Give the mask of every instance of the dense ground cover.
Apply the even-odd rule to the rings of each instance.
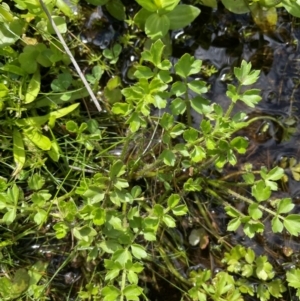
[[[74,2],[62,1],[21,1],[15,0],[0,4],[0,81],[1,146],[0,211],[1,222],[0,261],[1,266],[0,287],[1,300],[240,300],[297,300],[300,293],[299,241],[300,225],[298,186],[300,170],[297,142],[298,133],[297,102],[298,88],[297,41],[300,7],[298,1],[184,1],[166,0],[156,1],[94,0]],[[286,52],[276,61],[261,51],[270,44],[275,48],[286,44]],[[223,48],[225,43],[229,54],[211,58],[212,49]],[[237,52],[249,46],[250,58]],[[285,73],[292,61],[295,68],[289,74]],[[287,64],[282,63],[285,53],[289,54]],[[75,57],[78,67],[73,65],[71,56]],[[224,58],[231,63],[224,67]],[[283,74],[290,80],[283,83]],[[268,154],[257,160],[260,153]]]

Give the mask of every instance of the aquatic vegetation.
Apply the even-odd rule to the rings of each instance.
[[[176,0],[137,1],[129,12],[124,0],[89,0],[85,2],[44,1],[59,31],[72,49],[85,77],[101,103],[101,113],[88,98],[92,97],[71,65],[70,58],[54,35],[54,31],[39,1],[14,1],[16,9],[3,2],[0,6],[0,54],[2,58],[0,72],[1,157],[0,192],[0,261],[2,273],[0,277],[0,300],[149,300],[165,283],[171,300],[247,300],[250,296],[262,300],[281,300],[293,295],[300,296],[298,238],[300,231],[299,205],[287,192],[286,187],[300,180],[298,158],[287,155],[257,166],[247,156],[256,151],[251,132],[260,141],[273,140],[279,143],[290,138],[296,131],[297,123],[292,116],[246,113],[247,108],[255,109],[262,99],[261,90],[254,87],[262,73],[244,60],[234,65],[226,78],[224,97],[229,101],[227,107],[209,98],[210,85],[207,78],[218,72],[214,65],[207,68],[204,61],[187,52],[172,58],[169,31],[188,26],[200,13],[199,3],[214,8],[216,1],[191,1],[194,5]],[[84,44],[77,36],[68,34],[68,27],[89,22],[74,13],[81,5],[102,5],[102,9],[118,21],[112,21],[102,15],[95,21],[105,24],[113,35],[96,43]],[[252,5],[264,6],[263,10],[289,4],[284,1],[253,1]],[[125,21],[124,34],[119,39],[115,33],[116,23]],[[234,12],[237,1],[223,1],[224,5]],[[251,245],[257,240],[263,241],[263,249]],[[243,10],[242,3],[249,10],[249,2],[241,1],[238,9]],[[176,299],[170,293],[175,287]],[[245,113],[238,108],[243,104]],[[268,248],[273,243],[277,248]]]

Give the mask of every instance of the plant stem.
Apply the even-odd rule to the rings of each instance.
[[[246,197],[241,195],[230,189],[222,185],[222,190],[226,192],[228,194],[251,205],[252,204],[256,204],[258,203]],[[257,206],[262,210],[274,216],[278,215],[273,211],[261,205]],[[216,183],[214,182],[216,181],[208,181],[209,183],[210,184],[219,189],[220,189],[220,182]],[[281,219],[285,219],[283,217],[279,216]]]
[[[191,110],[191,104],[189,99],[188,92],[187,80],[185,80],[186,89],[185,96],[186,109],[187,115],[187,122],[189,127],[191,127],[192,123]]]
[[[125,289],[126,283],[126,270],[124,266],[124,269],[122,273],[121,288],[121,292],[120,301],[124,301],[124,297],[123,290]]]

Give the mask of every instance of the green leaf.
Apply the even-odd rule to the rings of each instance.
[[[167,150],[167,149],[162,152],[162,154],[158,157],[163,160],[164,163],[169,166],[173,166],[175,165],[176,159],[174,154],[171,150]]]
[[[202,61],[201,60],[197,60],[189,54],[187,53],[181,57],[175,65],[176,74],[184,78],[186,78],[190,75],[199,73],[202,65]]]
[[[39,92],[40,92],[41,78],[39,69],[37,69],[33,75],[31,79],[27,88],[27,91],[25,95],[25,99],[24,103],[27,104],[33,102],[36,98]]]
[[[172,213],[176,216],[181,216],[187,214],[188,210],[188,207],[187,206],[183,204],[184,205],[179,205],[172,209]]]
[[[134,284],[138,284],[139,279],[137,274],[134,272],[130,270],[129,272],[128,270],[127,278],[129,282],[129,283]]]
[[[20,127],[32,127],[39,128],[46,123],[49,119],[49,115],[45,115],[43,116],[39,116],[24,118],[16,120],[16,125]]]
[[[7,86],[2,83],[0,83],[0,97],[3,98],[8,94],[9,90]],[[3,108],[3,104],[2,102],[1,109],[2,110]]]
[[[172,101],[171,106],[172,114],[175,115],[179,115],[184,113],[186,109],[186,102],[180,98],[176,98]]]
[[[134,284],[126,286],[122,292],[125,296],[127,300],[131,300],[138,301],[140,300],[139,297],[143,292],[143,289],[140,287]]]
[[[193,148],[193,150],[191,152],[191,158],[192,162],[197,162],[195,163],[201,162],[205,157],[206,159],[206,153],[204,149],[200,146],[195,145]]]
[[[14,168],[13,176],[16,176],[22,169],[25,163],[26,159],[26,155],[24,146],[23,139],[21,134],[17,128],[14,128],[13,133],[13,151],[14,161],[16,165],[15,170]]]
[[[117,160],[111,167],[110,169],[109,176],[112,180],[113,179],[117,177],[120,177],[122,175],[126,172],[126,167],[121,160]]]
[[[274,277],[274,273],[272,265],[268,262],[268,260],[267,256],[258,256],[256,260],[256,273],[258,278],[264,280],[271,279]]]
[[[166,15],[170,21],[170,29],[173,30],[180,29],[192,23],[195,19],[200,13],[200,9],[194,6],[182,4],[177,6],[173,10],[166,14]]]
[[[230,141],[230,145],[236,150],[237,150],[237,152],[241,154],[245,154],[246,151],[248,146],[248,142],[245,138],[241,137],[236,137]]]
[[[6,3],[4,3],[0,5],[0,17],[1,23],[4,22],[12,22],[14,19],[9,7],[8,6]]]
[[[194,142],[199,138],[199,132],[193,128],[192,128],[185,130],[183,134],[183,137],[185,141],[192,144]]]
[[[132,133],[134,133],[139,130],[139,129],[141,126],[143,121],[142,119],[137,112],[133,112],[135,113],[132,113],[130,117],[127,121],[130,125],[130,129]]]
[[[242,0],[237,1],[235,0],[222,0],[223,5],[230,11],[237,14],[242,14],[246,13],[250,11],[248,5],[248,1]]]
[[[280,200],[277,206],[277,213],[280,214],[285,213],[289,213],[295,206],[296,205],[292,203],[292,199],[290,198],[285,198]]]
[[[139,259],[146,258],[147,256],[147,254],[144,247],[140,245],[136,244],[132,244],[131,247],[132,254],[135,258]]]
[[[245,222],[245,224],[243,228],[244,233],[250,238],[253,238],[256,233],[262,233],[264,230],[264,226],[261,222],[253,220],[250,220],[247,222]],[[240,220],[242,221],[242,223],[244,222],[244,218]],[[246,217],[248,218],[250,219],[250,217]]]
[[[134,75],[137,78],[144,78],[148,79],[153,77],[154,75],[154,74],[150,68],[146,66],[137,66]]]
[[[296,268],[298,269],[293,269],[287,272],[286,274],[286,278],[288,283],[291,287],[299,289],[300,287],[300,269]]]
[[[114,103],[112,108],[112,112],[115,114],[120,115],[124,115],[124,116],[128,115],[131,111],[132,109],[132,105],[126,103],[122,103],[116,102],[118,103]]]
[[[28,180],[28,185],[30,189],[35,190],[40,190],[43,186],[45,184],[45,180],[44,177],[36,173],[35,172]]]
[[[73,79],[70,73],[62,73],[57,76],[57,79],[54,79],[51,84],[51,87],[54,92],[62,92],[67,91],[71,84],[73,80]]]
[[[125,8],[123,4],[120,0],[111,0],[107,3],[106,8],[111,15],[115,18],[120,21],[124,21],[126,17],[125,10]]]
[[[73,222],[78,211],[78,209],[76,205],[72,199],[71,199],[67,201],[67,202],[63,200],[59,200],[58,202],[58,206],[60,213],[64,220],[71,223],[72,222]]]
[[[36,58],[39,54],[39,53],[37,50],[33,49],[29,51],[25,51],[26,49],[26,47],[25,46],[24,52],[19,55],[19,61],[21,65],[21,68],[29,74],[35,73],[37,69],[37,65]],[[0,31],[1,33],[1,28]]]
[[[237,89],[234,85],[230,84],[228,84],[227,87],[226,95],[231,99],[233,103],[235,103],[239,100],[240,96],[237,91]]]
[[[226,206],[225,209],[226,212],[229,216],[234,217],[240,217],[241,215],[241,213],[236,209],[230,206]]]
[[[300,16],[300,5],[299,0],[295,1],[293,0],[284,0],[282,3],[282,4],[289,13],[294,16],[299,18]]]
[[[252,249],[248,248],[247,251],[246,256],[245,254],[245,259],[247,263],[252,264],[254,262],[255,258],[255,253]]]
[[[68,120],[66,124],[66,127],[67,131],[71,132],[72,133],[76,133],[78,130],[78,126],[76,122],[72,120]]]
[[[89,198],[92,200],[92,203],[97,203],[103,200],[105,195],[102,188],[95,185],[89,185],[88,189],[86,190],[85,191],[83,194],[84,197]]]
[[[165,15],[161,15],[161,16],[155,13],[152,14],[152,15],[147,18],[145,25],[145,32],[151,39],[155,40],[164,37],[167,33],[170,27],[170,23],[169,18]]]
[[[300,232],[300,215],[296,214],[291,214],[284,218],[284,226],[286,229],[291,235],[298,236]]]
[[[57,239],[61,239],[65,237],[68,233],[69,228],[66,224],[62,222],[60,222],[56,223],[53,227],[53,228],[55,231],[55,235]]]
[[[190,82],[189,81],[188,86],[189,88],[196,93],[199,94],[207,93],[208,89],[205,82],[200,80],[194,80]]]
[[[277,166],[272,169],[272,170],[267,173],[267,169],[266,168],[262,168],[261,172],[261,176],[266,180],[276,181],[281,179],[284,175],[284,169],[280,167]]]
[[[96,6],[101,5],[99,6],[103,6],[107,4],[110,0],[86,0],[87,2]]]
[[[115,252],[112,257],[112,260],[120,263],[123,268],[128,261],[132,261],[132,256],[128,249],[120,249]]]
[[[272,219],[271,223],[272,227],[272,231],[275,233],[280,233],[282,232],[284,227],[282,222],[280,220],[278,216],[276,216]]]
[[[155,1],[153,0],[136,0],[137,3],[145,9],[152,12],[158,11],[157,10],[161,7],[157,6],[157,5]]]
[[[163,221],[166,225],[168,227],[172,228],[176,227],[176,223],[174,219],[174,218],[167,214],[166,213],[163,217]]]
[[[111,286],[106,286],[102,289],[101,294],[104,298],[103,297],[103,301],[114,301],[118,300],[118,298],[121,294],[120,290],[114,286],[110,285]]]
[[[48,215],[46,211],[42,209],[37,209],[37,213],[34,216],[34,220],[37,225],[40,225],[44,223],[45,222]]]
[[[217,0],[199,0],[201,5],[202,5],[213,8],[217,8]]]
[[[170,114],[165,112],[161,118],[159,122],[160,125],[166,130],[168,130],[173,126],[174,122],[174,116],[173,116]]]
[[[172,128],[170,132],[170,136],[173,138],[175,138],[179,136],[183,133],[185,128],[186,128],[184,124],[180,123],[179,123],[174,126]]]
[[[253,186],[252,187],[252,194],[256,199],[259,203],[260,202],[264,201],[270,198],[271,194],[271,190],[269,186],[266,186],[265,182],[262,180],[261,179],[258,183]]]
[[[158,66],[161,62],[162,58],[163,50],[165,46],[163,42],[161,40],[157,40],[156,42],[151,45],[150,51],[146,50],[142,52],[142,59],[148,61],[150,61],[154,66],[158,67]]]
[[[248,212],[252,219],[257,220],[259,220],[262,216],[263,215],[262,211],[258,208],[259,206],[258,204],[252,203],[248,208]]]
[[[178,97],[184,94],[185,92],[186,94],[187,89],[186,84],[185,84],[182,82],[176,81],[176,82],[172,84],[171,91],[171,93],[176,95]]]
[[[153,213],[159,218],[163,217],[164,213],[164,209],[162,205],[158,204],[154,204],[156,205],[153,207]]]
[[[234,73],[238,80],[240,81],[241,85],[250,85],[255,83],[258,79],[260,72],[259,70],[251,70],[252,65],[250,61],[248,64],[245,60],[243,60],[240,68],[236,67],[234,69]],[[253,89],[254,91],[258,91],[257,89]],[[246,90],[245,94],[247,92]]]
[[[205,115],[210,113],[211,112],[210,101],[206,99],[201,96],[197,96],[191,100],[191,105],[192,107],[197,113]]]
[[[100,67],[102,66],[96,65],[98,66],[94,66],[92,70],[92,74],[94,78],[98,81],[100,80],[104,72],[102,68]]]
[[[184,184],[184,191],[201,191],[202,189],[201,184],[200,186],[201,181],[200,178],[193,180],[195,179],[189,178]]]
[[[124,179],[118,178],[114,181],[113,185],[114,183],[114,187],[115,187],[119,190],[121,191],[124,187],[125,188],[129,187],[129,183]]]
[[[50,117],[54,117],[56,119],[60,118],[67,115],[76,109],[80,104],[81,103],[75,103],[67,107],[60,109],[56,111],[52,111],[50,114]]]
[[[82,241],[88,242],[90,238],[91,238],[97,235],[97,234],[96,230],[88,226],[84,226],[80,227],[74,227],[73,229],[73,233],[74,237],[75,237],[79,240],[84,240]]]
[[[2,48],[6,46],[11,45],[18,41],[21,35],[25,25],[25,23],[22,19],[16,18],[13,21],[9,22],[1,22],[0,25],[0,47]]]
[[[151,11],[144,8],[143,8],[138,11],[138,12],[134,17],[134,22],[140,29],[144,31],[146,21],[151,14],[152,16],[152,12]],[[143,1],[147,1],[148,4],[150,2],[146,0],[145,0]],[[153,13],[155,11],[154,9]]]
[[[231,220],[230,221],[227,226],[227,230],[230,231],[236,231],[239,227],[241,224],[241,219],[238,217],[235,218]]]
[[[142,190],[140,186],[134,186],[131,190],[131,194],[133,198],[137,198],[141,195],[142,191]]]
[[[106,275],[105,276],[105,280],[108,281],[112,280],[117,277],[119,276],[120,270],[121,269],[112,269],[114,270],[107,271]]]
[[[155,3],[159,6],[161,11],[165,12],[174,10],[174,9],[178,4],[180,0],[154,0]]]
[[[36,146],[43,150],[50,150],[51,148],[51,142],[49,138],[41,134],[37,129],[32,128],[24,131],[25,136],[29,138]]]
[[[0,280],[0,295],[3,297],[9,298],[8,300],[12,298],[14,297],[12,295],[11,297],[12,291],[12,284],[11,280],[6,277],[1,277]]]
[[[43,276],[43,272],[47,269],[48,265],[48,262],[43,262],[42,260],[38,260],[33,266],[32,265],[28,271],[28,275],[30,276],[30,285],[33,285],[38,283]]]
[[[250,107],[254,108],[262,98],[259,94],[260,92],[260,90],[258,89],[251,89],[246,91],[240,96],[240,100]]]
[[[19,296],[28,289],[30,282],[30,278],[26,269],[20,268],[22,269],[18,269],[15,274],[12,283],[12,291],[11,291],[14,297],[18,297]]]
[[[99,245],[103,251],[109,254],[113,254],[116,250],[121,249],[121,245],[114,240],[105,240],[107,241],[103,241],[99,243]]]
[[[92,211],[93,219],[93,221],[94,225],[100,226],[104,224],[106,220],[106,211],[102,208],[97,208]]]
[[[168,203],[168,208],[172,209],[172,208],[176,207],[176,206],[180,201],[180,196],[177,194],[173,194],[168,198],[167,205]]]
[[[52,19],[58,30],[62,34],[67,32],[67,27],[65,18],[61,16],[52,16]],[[57,34],[52,26],[52,22],[51,24],[49,20],[47,22],[47,26],[48,32],[52,34]]]
[[[254,184],[255,180],[255,178],[254,174],[250,173],[249,173],[242,175],[242,176],[244,180],[247,184],[252,184],[250,185]]]

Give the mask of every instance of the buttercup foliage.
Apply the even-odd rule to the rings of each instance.
[[[1,133],[0,218],[1,225],[0,258],[2,273],[0,277],[0,300],[54,300],[61,292],[57,281],[68,285],[68,292],[63,288],[65,300],[148,300],[152,289],[160,285],[153,280],[166,279],[181,292],[182,300],[217,300],[240,301],[252,296],[260,300],[282,300],[287,294],[300,296],[298,258],[287,246],[284,250],[287,262],[272,262],[270,253],[256,254],[254,250],[238,243],[232,245],[226,241],[228,235],[241,234],[245,240],[258,239],[269,233],[293,238],[300,235],[300,217],[291,198],[277,193],[290,181],[300,181],[297,158],[284,157],[269,168],[262,166],[257,169],[248,162],[240,166],[239,161],[247,152],[250,141],[243,132],[256,122],[265,121],[261,131],[266,132],[273,124],[288,138],[294,129],[291,120],[269,116],[257,116],[237,111],[237,104],[254,109],[261,100],[261,91],[252,86],[259,80],[260,71],[244,60],[238,65],[232,66],[232,79],[228,81],[226,95],[230,105],[224,108],[207,97],[210,87],[203,74],[214,73],[213,68],[208,70],[204,62],[185,52],[175,60],[170,57],[169,31],[189,26],[200,14],[199,4],[211,7],[217,7],[217,1],[136,0],[136,10],[130,17],[122,0],[86,0],[83,5],[102,6],[107,15],[98,21],[112,25],[111,16],[121,22],[126,21],[128,31],[99,53],[68,35],[68,25],[82,26],[82,21],[74,12],[78,2],[44,0],[60,32],[76,52],[79,44],[82,51],[77,56],[87,58],[85,76],[105,109],[101,114],[94,114],[88,103],[83,104],[89,94],[70,64],[70,59],[63,49],[39,1],[15,1],[0,4],[0,94]],[[257,25],[260,15],[266,17],[271,28],[276,22],[278,7],[285,7],[290,14],[299,16],[299,1],[240,1],[222,0],[223,6],[235,13],[251,13]],[[142,47],[129,69],[130,79],[126,82],[120,68],[124,54],[138,47]],[[191,255],[195,248],[210,255],[212,266],[195,264]],[[223,231],[213,219],[209,206],[218,206],[225,226]],[[280,276],[276,264],[282,267]]]

